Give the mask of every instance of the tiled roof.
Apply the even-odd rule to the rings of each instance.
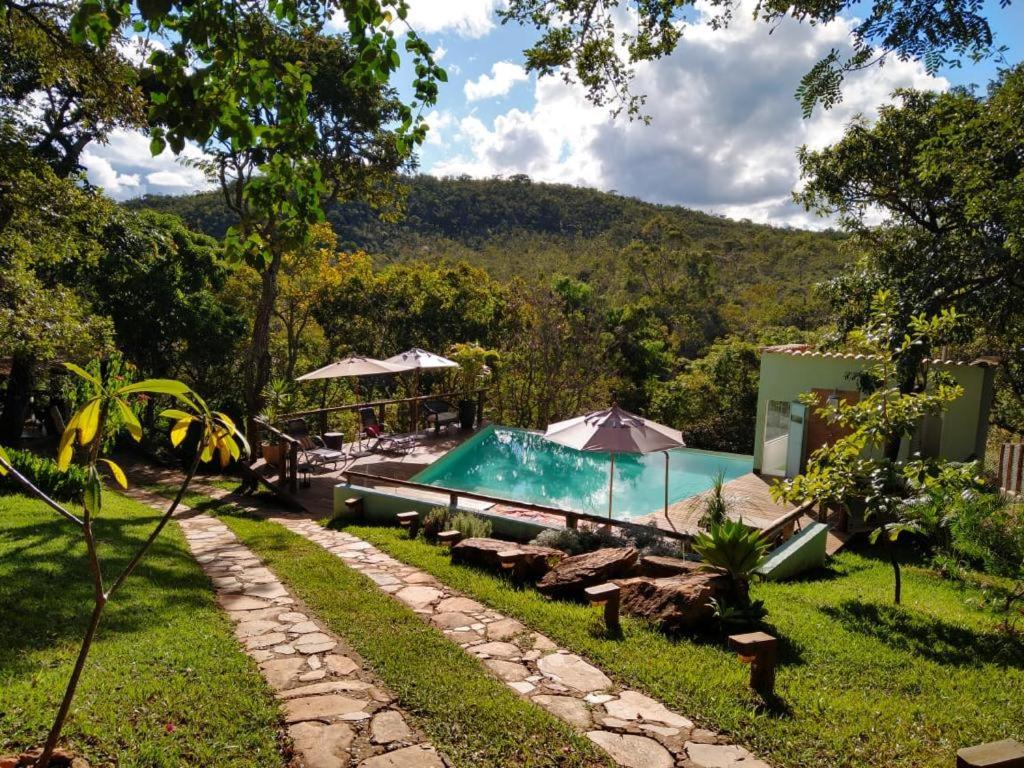
[[[809,357],[833,359],[864,360],[874,359],[869,355],[848,352],[830,351],[822,351],[810,344],[784,344],[779,345],[763,347],[761,351],[770,353],[783,354],[796,357]],[[992,367],[998,366],[1000,362],[999,358],[990,356],[981,356],[972,361],[932,358],[925,361],[934,364],[942,364],[950,366],[963,366]]]

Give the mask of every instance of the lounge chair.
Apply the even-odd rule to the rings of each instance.
[[[299,442],[299,451],[302,461],[314,468],[334,468],[338,464],[348,460],[349,454],[344,451],[327,448],[321,436],[311,434],[304,419],[295,419],[288,422],[283,432]]]
[[[420,405],[426,414],[425,419],[428,426],[433,425],[435,430],[435,434],[439,434],[441,426],[447,431],[449,427],[460,422],[460,418],[456,408],[446,401],[442,400],[426,400]]]
[[[366,450],[373,452],[380,452],[406,454],[412,447],[414,438],[397,436],[387,433],[384,425],[379,422],[375,410],[371,407],[364,407],[359,409],[360,423],[360,434],[362,438],[371,441]]]

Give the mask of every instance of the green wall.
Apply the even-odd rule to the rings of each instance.
[[[856,383],[848,378],[848,374],[859,372],[869,365],[870,360],[816,355],[795,355],[779,352],[764,351],[761,357],[761,363],[754,451],[754,471],[759,472],[762,466],[763,442],[767,403],[772,400],[791,402],[813,389],[856,390]],[[984,457],[994,368],[974,365],[944,363],[935,365],[936,370],[945,371],[955,378],[965,390],[964,395],[953,403],[943,418],[940,446],[940,456],[957,461]],[[909,450],[904,440],[903,453]]]

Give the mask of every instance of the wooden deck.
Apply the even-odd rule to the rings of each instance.
[[[772,480],[752,473],[748,473],[724,484],[724,490],[728,506],[728,515],[731,519],[740,520],[749,526],[764,530],[770,528],[784,516],[796,509],[792,504],[774,502],[768,489]],[[707,491],[669,505],[667,518],[664,509],[641,518],[636,521],[653,523],[660,528],[694,535],[699,532],[698,524],[705,512],[706,501],[711,492]]]

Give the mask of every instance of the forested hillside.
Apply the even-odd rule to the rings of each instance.
[[[818,324],[821,316],[806,303],[808,287],[836,273],[845,262],[837,247],[841,234],[784,229],[727,219],[679,207],[657,205],[591,189],[533,182],[523,176],[506,180],[440,179],[421,175],[410,180],[405,216],[396,222],[384,222],[363,204],[336,206],[327,213],[342,249],[367,251],[379,265],[416,259],[462,260],[487,270],[495,279],[521,277],[531,281],[560,273],[579,278],[613,297],[623,291],[633,271],[623,267],[622,251],[639,239],[649,240],[653,233],[668,250],[705,260],[726,307],[733,305],[739,315],[748,317],[752,310],[765,325],[808,327]],[[221,238],[232,220],[217,193],[184,197],[148,197],[129,204],[178,214],[193,228]]]

